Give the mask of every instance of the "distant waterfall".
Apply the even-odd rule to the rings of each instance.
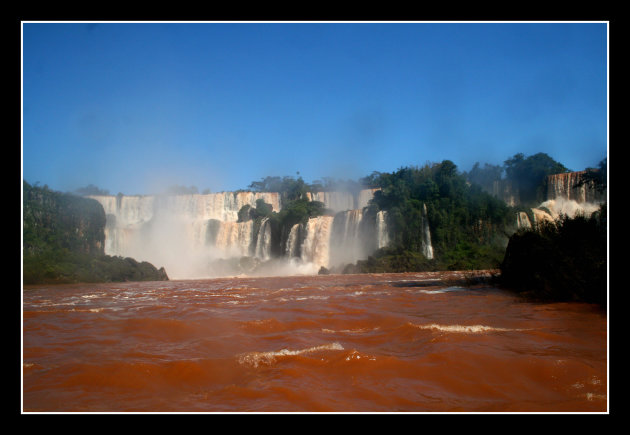
[[[334,218],[333,225],[330,255],[332,265],[352,263],[367,257],[367,249],[366,244],[368,235],[363,230],[363,210],[350,210],[337,213]]]
[[[597,190],[595,184],[586,180],[587,171],[572,172],[549,175],[547,178],[547,200],[563,199],[576,201],[578,203],[598,203],[605,200],[605,195]]]
[[[219,249],[223,257],[242,256],[246,256],[249,254],[249,250],[252,239],[253,227],[253,221],[250,221],[238,223],[239,222],[221,222],[220,227],[215,242],[215,247]]]
[[[330,241],[331,232],[333,220],[333,216],[318,216],[320,217],[310,218],[306,226],[306,235],[301,248],[301,257],[304,262],[313,263],[318,266],[329,267]]]
[[[339,266],[365,259],[376,249],[387,245],[389,241],[385,212],[375,212],[366,207],[377,189],[365,189],[357,192],[319,192],[307,195],[309,199],[324,202],[326,208],[334,214],[311,218],[305,224],[296,224],[281,235],[275,234],[269,218],[262,219],[257,231],[253,219],[238,223],[238,212],[244,206],[256,207],[256,201],[260,199],[271,205],[274,212],[279,212],[282,206],[280,193],[270,192],[224,192],[208,194],[143,196],[91,196],[101,203],[106,214],[105,253],[109,255],[128,256],[141,261],[148,261],[159,267],[164,266],[172,279],[216,276],[222,270],[220,264],[238,265],[242,257],[255,257],[265,263],[277,255],[305,267],[301,271]]]
[[[271,246],[271,226],[268,218],[264,218],[261,222],[256,244],[255,256],[261,259],[266,260],[270,258]]]
[[[426,204],[423,204],[422,221],[423,232],[422,245],[422,249],[423,253],[427,259],[433,259],[433,247],[432,247],[430,231],[427,211]]]
[[[566,216],[570,218],[574,218],[579,215],[587,217],[591,216],[594,212],[598,211],[600,206],[599,203],[587,202],[579,202],[575,200],[565,198],[560,196],[555,199],[551,199],[543,202],[537,207],[531,209],[533,217],[533,222],[531,222],[526,212],[517,212],[517,228],[533,228],[545,222],[554,222],[562,216]]]
[[[299,247],[299,236],[301,225],[299,224],[294,224],[291,229],[287,241],[285,253],[285,256],[289,258],[298,257],[300,256]]]
[[[377,249],[385,247],[389,244],[389,235],[387,226],[386,215],[387,211],[378,211],[376,217],[376,227],[377,245]]]
[[[129,256],[141,261],[148,261],[159,267],[164,266],[172,278],[204,276],[209,262],[215,259],[248,256],[255,244],[252,221],[238,223],[238,212],[245,204],[255,208],[258,198],[272,205],[273,211],[281,211],[280,194],[272,192],[219,192],[221,193],[165,196],[91,196],[102,204],[107,218],[105,233],[105,253],[109,255]],[[269,225],[262,225],[260,234],[260,255],[266,258],[269,254]]]
[[[349,210],[360,210],[366,207],[374,195],[374,192],[380,189],[364,189],[356,193],[341,191],[323,192],[307,193],[307,199],[324,203],[325,208],[329,209],[336,213]]]

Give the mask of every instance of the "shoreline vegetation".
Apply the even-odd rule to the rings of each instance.
[[[530,300],[549,301],[578,301],[598,304],[607,309],[607,210],[605,201],[590,217],[580,215],[570,218],[563,215],[554,222],[540,223],[526,229],[517,227],[516,216],[519,212],[531,213],[531,209],[547,199],[547,176],[571,171],[542,152],[529,157],[519,154],[509,159],[501,166],[475,164],[470,172],[459,172],[453,162],[428,163],[421,167],[404,167],[392,173],[374,172],[358,181],[325,179],[308,184],[300,177],[267,177],[248,186],[251,191],[272,191],[280,193],[284,209],[276,213],[260,199],[255,206],[239,211],[239,221],[252,219],[259,224],[265,218],[271,223],[272,257],[281,257],[281,244],[294,224],[328,213],[322,202],[306,200],[308,192],[343,190],[376,189],[365,213],[387,212],[387,225],[390,230],[390,242],[387,247],[376,250],[364,260],[320,270],[320,274],[390,273],[456,271],[468,274],[463,283],[487,283],[510,290]],[[23,181],[23,284],[168,280],[167,271],[131,258],[113,257],[104,254],[105,213],[98,201],[84,197],[97,187],[91,185],[73,194],[57,192]],[[607,162],[604,158],[597,169],[587,168],[584,180],[605,199]],[[423,226],[426,219],[430,228],[433,256],[428,259],[424,254]],[[196,193],[197,189],[193,187],[185,193]],[[494,271],[480,276],[478,271]],[[165,194],[183,193],[176,190]]]

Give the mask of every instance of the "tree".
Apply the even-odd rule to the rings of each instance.
[[[87,185],[89,186],[82,187],[75,190],[75,193],[81,196],[104,196],[109,195],[109,191],[105,189],[101,189],[96,186],[92,184]]]
[[[493,192],[494,183],[501,180],[504,169],[502,166],[485,163],[483,167],[481,167],[479,162],[476,162],[473,166],[470,172],[463,174],[469,182],[479,184],[486,192]]]
[[[518,153],[505,161],[505,168],[506,178],[511,181],[518,190],[521,200],[525,204],[534,204],[542,202],[545,197],[545,193],[547,188],[546,181],[548,175],[570,172],[565,166],[557,162],[545,153],[538,153],[526,158],[523,153]]]

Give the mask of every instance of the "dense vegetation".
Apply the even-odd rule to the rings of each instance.
[[[138,262],[131,258],[112,257],[104,254],[104,231],[106,220],[103,208],[97,201],[70,194],[53,191],[46,187],[32,186],[25,181],[23,187],[23,284],[126,281],[163,280],[168,279],[163,268],[158,270],[148,262]]]
[[[469,183],[453,162],[446,160],[438,164],[427,164],[422,167],[407,167],[390,174],[376,172],[362,180],[369,187],[380,188],[375,194],[371,206],[388,212],[388,222],[391,238],[390,247],[376,253],[373,258],[358,265],[364,270],[384,270],[390,267],[392,271],[421,270],[489,269],[498,267],[507,242],[507,235],[510,228],[514,226],[514,214],[506,204],[482,189],[479,185]],[[436,260],[430,261],[421,257],[423,236],[423,210],[425,206]]]
[[[505,160],[503,165],[496,165],[486,164],[482,167],[477,162],[469,172],[462,173],[467,180],[480,186],[488,192],[496,194],[496,185],[500,186],[504,189],[508,186],[518,199],[520,205],[528,207],[534,206],[544,201],[547,190],[547,176],[554,174],[570,172],[565,166],[553,159],[545,153],[539,153],[526,157],[523,153],[519,153]]]
[[[555,223],[546,223],[539,225],[536,231],[519,231],[510,238],[501,267],[501,282],[504,286],[533,299],[548,301],[581,301],[606,305],[607,277],[607,243],[606,206],[603,205],[598,212],[587,218],[579,215],[574,218],[562,217]]]

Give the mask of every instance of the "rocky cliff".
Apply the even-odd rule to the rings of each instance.
[[[92,255],[104,254],[105,229],[106,217],[104,211],[98,202],[90,199],[53,191],[47,188],[34,187],[25,182],[23,190],[23,222],[24,250],[35,254],[52,246],[83,254]]]
[[[593,203],[603,201],[604,197],[603,192],[598,189],[594,181],[587,177],[587,171],[578,171],[551,175],[547,177],[547,200],[553,200],[561,198],[568,200],[572,200],[578,203],[584,203],[588,202]]]
[[[23,284],[86,282],[164,280],[169,279],[164,268],[158,269],[148,262],[138,262],[131,258],[112,257],[105,254],[105,235],[106,217],[104,209],[99,202],[91,199],[51,190],[46,187],[37,187],[23,182]]]

